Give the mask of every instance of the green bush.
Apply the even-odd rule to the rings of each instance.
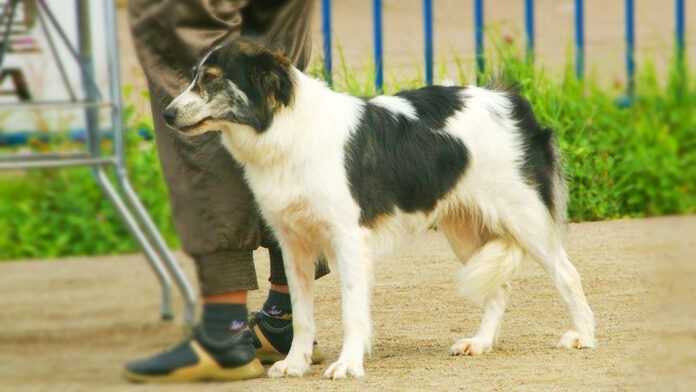
[[[626,109],[617,105],[617,92],[601,88],[592,77],[582,82],[576,81],[569,69],[560,81],[552,79],[525,63],[512,49],[502,48],[498,54],[495,68],[483,78],[489,83],[514,84],[530,99],[541,122],[557,131],[564,156],[570,192],[569,217],[575,221],[594,220],[696,212],[696,87],[681,73],[671,71],[668,83],[660,84],[651,65],[645,65],[638,82],[637,99]],[[72,169],[59,171],[38,171],[0,176],[0,259],[38,258],[130,252],[137,249],[115,212],[93,183],[89,169]],[[128,160],[131,177],[138,192],[170,244],[178,247],[170,216],[168,201],[154,144],[139,139],[135,132],[130,132],[128,140]],[[371,72],[358,73],[342,68],[335,77],[336,88],[358,95],[373,94]],[[389,83],[387,92],[418,85],[417,80]],[[152,127],[147,121],[131,127]],[[315,67],[312,72],[318,76],[322,71]],[[459,69],[460,78],[466,77]]]
[[[35,170],[22,173],[0,174],[0,260],[27,258],[50,258],[73,255],[117,254],[135,251],[138,247],[121,221],[116,211],[97,186],[90,169],[82,168],[56,170]],[[177,247],[178,241],[172,224],[169,203],[154,143],[143,140],[134,129],[149,129],[152,133],[152,122],[148,119],[132,119],[133,108],[129,107],[124,114],[126,122],[132,130],[126,133],[128,167],[133,186],[155,222],[170,245]],[[107,140],[103,144],[104,150],[110,150],[111,143]]]

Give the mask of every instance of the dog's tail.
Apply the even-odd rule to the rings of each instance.
[[[499,289],[513,278],[525,256],[525,251],[514,241],[500,238],[489,241],[474,254],[466,263],[459,274],[460,287],[458,292],[464,297],[477,304],[482,304]]]
[[[565,175],[563,168],[563,163],[559,145],[554,135],[553,134],[548,142],[548,146],[553,164],[552,181],[552,193],[554,201],[552,213],[557,225],[562,227],[565,223],[567,218],[567,213],[568,193]]]

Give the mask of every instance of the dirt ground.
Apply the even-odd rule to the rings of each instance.
[[[595,390],[694,390],[696,386],[696,307],[693,294],[696,287],[696,216],[575,224],[570,226],[567,244],[570,255],[583,277],[586,291],[598,322],[598,349],[567,352],[553,347],[568,325],[568,318],[549,279],[537,264],[527,263],[515,283],[500,342],[493,352],[479,357],[450,357],[446,350],[457,339],[476,331],[480,310],[456,296],[453,282],[459,264],[436,232],[414,241],[397,255],[383,260],[377,265],[373,312],[375,329],[374,352],[366,362],[366,379],[334,382],[319,378],[326,364],[314,366],[305,379],[276,380],[261,379],[239,383],[173,386],[130,386],[119,377],[123,362],[167,347],[182,338],[181,322],[169,323],[158,321],[158,286],[141,255],[86,259],[0,263],[0,391],[136,391],[337,390]],[[335,273],[317,282],[318,340],[331,361],[339,352],[341,331],[338,281]],[[259,306],[266,290],[267,255],[258,251],[257,262],[262,289],[251,294],[251,310]],[[192,277],[192,264],[185,259],[185,267]]]

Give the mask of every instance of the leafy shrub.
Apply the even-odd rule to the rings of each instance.
[[[646,64],[639,79],[637,97],[631,106],[624,108],[617,104],[617,93],[600,87],[592,77],[582,82],[575,80],[570,69],[560,81],[553,80],[528,64],[511,47],[500,47],[495,64],[489,64],[490,73],[483,76],[486,83],[514,84],[532,103],[541,122],[557,131],[564,156],[570,191],[569,215],[572,220],[580,221],[696,212],[696,90],[693,80],[676,71],[671,72],[667,84],[659,83],[652,66]],[[129,252],[137,249],[115,212],[95,185],[88,169],[70,169],[59,171],[36,171],[9,175],[0,173],[0,259],[37,258]],[[141,140],[135,132],[128,132],[128,161],[130,176],[137,191],[170,244],[178,247],[170,215],[166,191],[153,143]],[[336,88],[357,95],[374,94],[372,72],[356,73],[344,67],[335,76]],[[386,89],[390,91],[417,86],[418,79],[390,83]],[[150,120],[128,122],[131,128],[153,128]],[[321,69],[315,66],[311,72],[321,76]],[[465,80],[467,75],[459,69],[460,79]]]

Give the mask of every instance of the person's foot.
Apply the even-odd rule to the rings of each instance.
[[[125,365],[124,376],[127,380],[134,382],[183,382],[206,381],[233,381],[261,377],[264,373],[264,369],[259,360],[255,356],[255,351],[254,343],[256,339],[247,327],[223,340],[212,340],[200,326],[195,328],[191,337],[173,348],[149,358],[133,361]]]
[[[291,314],[280,311],[272,306],[271,308],[251,313],[248,322],[249,327],[253,334],[253,343],[256,350],[256,357],[264,364],[272,364],[285,358],[290,349],[293,337],[292,318]],[[312,363],[317,364],[322,362],[324,358],[319,350],[315,340],[312,356]]]

